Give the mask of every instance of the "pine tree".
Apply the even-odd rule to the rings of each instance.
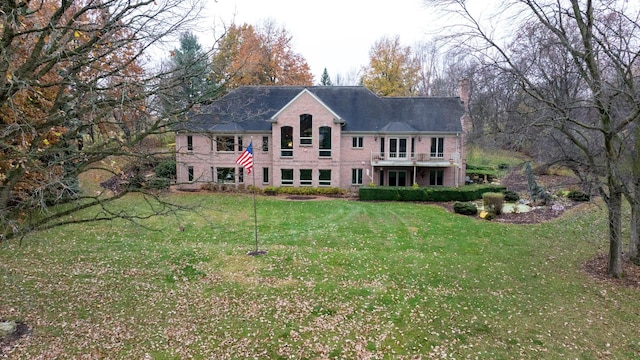
[[[210,66],[208,55],[202,48],[196,36],[192,33],[187,31],[180,35],[180,47],[171,51],[170,64],[173,75],[172,79],[180,79],[180,82],[171,94],[164,99],[164,104],[165,110],[177,109],[180,110],[188,109],[191,105],[199,103],[205,103],[216,96],[218,88],[214,82],[210,80],[209,72]]]
[[[329,76],[328,72],[326,68],[325,67],[320,80],[320,85],[323,86],[333,86],[333,84]]]

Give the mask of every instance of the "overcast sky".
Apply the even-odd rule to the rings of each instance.
[[[400,36],[401,43],[405,46],[411,46],[420,40],[429,39],[433,30],[434,18],[430,10],[424,7],[422,0],[334,0],[312,1],[272,0],[208,0],[207,21],[220,20],[228,23],[235,18],[235,24],[246,23],[256,25],[267,19],[274,19],[276,24],[287,29],[292,36],[294,51],[303,56],[309,65],[317,83],[325,66],[334,81],[336,74],[345,74],[368,64],[370,47],[383,36]],[[203,33],[198,35],[202,44],[207,44],[207,34]]]

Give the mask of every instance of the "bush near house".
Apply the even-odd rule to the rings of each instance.
[[[428,187],[424,188],[392,187],[361,187],[359,190],[359,199],[366,201],[425,201],[429,202],[470,201],[481,199],[483,194],[487,192],[499,192],[507,190],[505,186],[495,185],[469,185],[457,188],[453,187]]]
[[[339,196],[344,195],[348,192],[341,188],[332,187],[328,188],[299,187],[282,187],[268,186],[261,190],[263,194],[268,195],[310,195],[333,196]]]

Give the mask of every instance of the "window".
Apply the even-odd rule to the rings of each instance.
[[[263,136],[262,139],[262,151],[267,152],[269,151],[269,138],[267,136]]]
[[[285,126],[281,128],[281,156],[285,157],[289,157],[293,156],[293,138],[292,136],[293,132],[293,128],[289,126]]]
[[[331,127],[319,127],[319,157],[331,157]]]
[[[312,145],[312,115],[308,114],[301,114],[300,117],[300,145]]]
[[[238,183],[244,183],[244,169],[243,167],[239,167],[238,170]]]
[[[331,170],[319,170],[319,185],[322,186],[331,186]]]
[[[293,169],[281,169],[281,184],[282,186],[289,185],[293,185]]]
[[[266,184],[267,183],[269,183],[269,169],[268,167],[264,167],[262,172],[263,176],[262,182]]]
[[[187,168],[188,176],[188,180],[189,182],[193,182],[194,180],[194,167],[192,166],[188,166]]]
[[[235,168],[217,168],[217,182],[220,183],[235,183]]]
[[[407,158],[407,138],[389,138],[389,158]]]
[[[440,158],[444,157],[443,148],[444,150],[444,138],[440,137],[438,138],[432,138],[431,141],[431,148],[430,157],[436,157]]]
[[[363,148],[363,137],[352,137],[352,148]]]
[[[410,157],[413,158],[414,158],[415,154],[415,138],[412,137],[411,140],[411,150],[410,150],[411,152]]]
[[[363,181],[363,169],[352,169],[352,182],[351,180],[352,185],[362,185]]]
[[[311,186],[312,184],[312,170],[310,169],[301,169],[300,172],[300,185],[303,186]]]
[[[444,171],[442,170],[430,170],[430,185],[443,185],[443,179]]]
[[[192,135],[188,135],[187,138],[187,151],[193,151],[193,137]]]
[[[238,137],[238,151],[241,152],[243,151],[243,138],[239,136]]]
[[[217,139],[217,151],[224,152],[230,152],[234,151],[234,137],[230,136],[218,136]]]
[[[387,185],[392,186],[406,186],[407,176],[407,175],[406,171],[398,171],[390,170],[388,173],[389,184]]]
[[[211,174],[211,182],[215,182],[216,176],[216,171],[214,167],[212,167],[210,168]]]

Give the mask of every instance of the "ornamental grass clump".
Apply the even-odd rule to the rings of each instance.
[[[488,192],[483,194],[483,203],[485,210],[496,215],[500,215],[501,213],[504,202],[504,194],[492,192]]]

